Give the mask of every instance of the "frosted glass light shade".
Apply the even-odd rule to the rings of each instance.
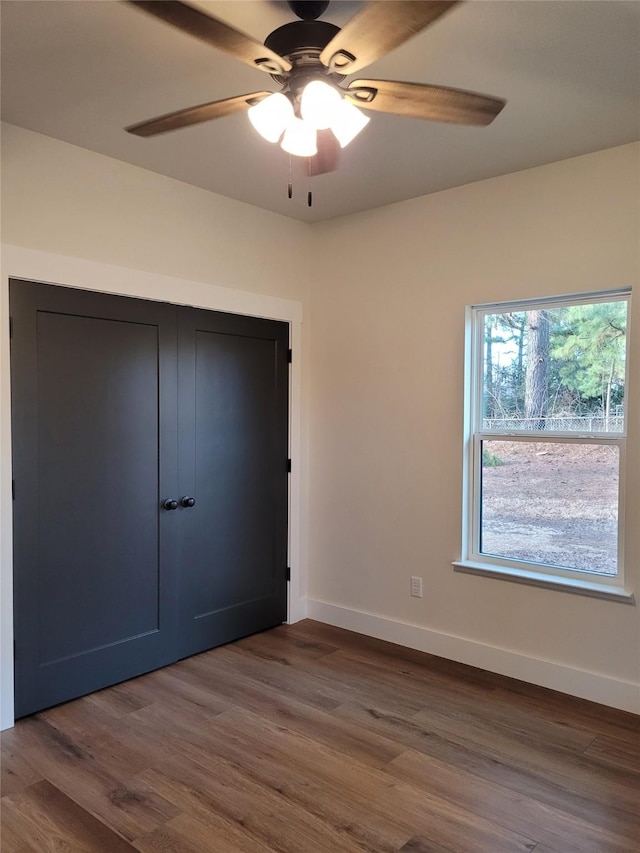
[[[292,155],[305,157],[314,156],[317,152],[317,146],[316,133],[315,129],[302,120],[295,117],[287,125],[281,145],[284,150]]]
[[[332,122],[330,126],[332,131],[338,140],[342,148],[346,147],[364,128],[369,123],[370,118],[352,104],[345,100],[341,100],[336,111]]]
[[[300,110],[302,118],[317,130],[331,127],[342,99],[338,91],[333,86],[318,80],[309,83],[304,89],[301,97]]]
[[[277,142],[294,116],[293,106],[287,97],[281,93],[275,93],[264,99],[248,110],[248,116],[253,126],[262,137],[271,142]]]

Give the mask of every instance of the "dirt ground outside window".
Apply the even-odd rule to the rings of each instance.
[[[618,487],[618,447],[612,446],[500,441],[483,441],[485,463],[482,469],[482,553],[612,575],[617,573]]]

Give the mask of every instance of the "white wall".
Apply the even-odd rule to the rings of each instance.
[[[304,615],[306,587],[303,519],[300,512],[305,483],[307,390],[302,381],[308,349],[301,321],[308,308],[308,281],[298,273],[307,259],[310,242],[310,227],[85,150],[9,125],[2,125],[2,274],[0,280],[0,493],[1,624],[0,728],[11,724],[13,717],[12,646],[11,458],[9,401],[8,278],[13,276],[179,303],[287,320],[291,325],[293,347],[291,444],[294,467],[291,484],[291,569],[289,612],[292,622]]]
[[[638,606],[453,572],[451,561],[460,558],[463,394],[464,313],[466,304],[634,286],[629,403],[626,584],[638,597],[640,561],[640,293],[639,145],[621,147],[478,183],[316,226],[313,238],[324,247],[312,296],[310,516],[309,526],[310,616],[614,705],[639,711],[640,626]],[[424,599],[409,597],[409,576],[424,577]]]
[[[299,273],[309,234],[309,226],[98,154],[10,125],[2,124],[2,242],[71,256],[259,293],[299,300],[307,298],[308,284]]]

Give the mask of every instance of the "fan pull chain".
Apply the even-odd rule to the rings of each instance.
[[[309,207],[312,207],[313,203],[313,194],[311,188],[311,160],[309,157],[308,162],[308,185],[307,202]],[[288,189],[288,198],[292,200],[293,194],[292,171],[292,155],[289,153],[289,166]]]

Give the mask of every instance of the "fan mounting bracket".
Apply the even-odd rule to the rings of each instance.
[[[313,20],[319,18],[325,12],[329,5],[329,0],[288,0],[288,4],[293,13],[302,20]]]

